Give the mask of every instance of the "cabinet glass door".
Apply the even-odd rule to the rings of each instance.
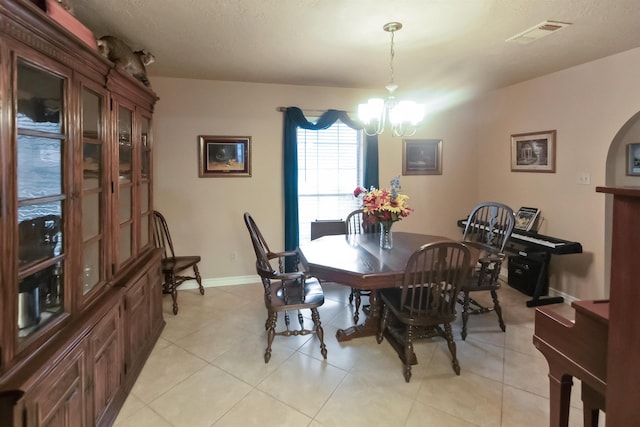
[[[141,227],[140,247],[143,248],[152,243],[150,233],[152,229],[151,220],[152,220],[151,201],[151,164],[152,160],[151,153],[151,146],[152,140],[150,132],[151,122],[150,118],[146,116],[142,116],[141,121],[141,139],[141,166],[140,193],[139,197],[140,201],[140,207]]]
[[[64,220],[67,200],[64,169],[67,138],[64,126],[66,79],[19,60],[17,67],[17,112],[16,116],[17,130],[17,222],[19,251],[18,256],[17,307],[17,328],[19,338],[23,339],[40,330],[64,310],[65,286]]]
[[[106,210],[104,183],[104,147],[103,120],[104,96],[87,88],[83,88],[82,95],[82,220],[82,237],[83,241],[81,281],[82,285],[82,295],[86,295],[99,284],[105,280],[105,273],[104,266]]]
[[[118,108],[118,146],[118,217],[119,231],[118,248],[117,252],[119,265],[123,264],[132,257],[134,245],[133,201],[134,177],[133,172],[134,152],[133,129],[133,111],[120,105]]]

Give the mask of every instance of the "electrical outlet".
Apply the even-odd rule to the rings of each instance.
[[[236,262],[238,257],[237,254],[237,252],[232,252],[230,255],[230,261],[232,262]]]
[[[578,175],[577,182],[578,184],[583,185],[589,185],[591,181],[590,178],[590,173],[586,172],[580,172]]]

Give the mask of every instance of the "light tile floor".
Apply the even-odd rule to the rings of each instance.
[[[410,384],[404,381],[401,362],[389,343],[378,344],[373,336],[340,343],[335,340],[336,330],[352,325],[353,308],[348,303],[348,287],[325,282],[326,301],[320,311],[328,352],[327,360],[322,360],[317,337],[275,337],[271,362],[265,365],[263,357],[266,340],[264,328],[266,314],[260,284],[207,288],[204,297],[195,290],[179,291],[180,310],[177,316],[172,315],[170,297],[164,296],[164,315],[166,326],[115,423],[117,427],[276,426],[386,426],[441,426],[548,427],[549,399],[546,359],[532,345],[535,309],[525,307],[526,296],[504,284],[499,293],[507,328],[505,334],[500,330],[494,313],[471,316],[467,341],[460,339],[460,318],[453,326],[461,369],[461,376],[454,375],[445,341],[439,338],[421,341],[414,345],[419,364],[413,367]],[[582,426],[579,380],[574,380],[570,426]],[[556,304],[553,309],[571,319],[575,315],[567,304]],[[604,413],[599,424],[604,426]]]

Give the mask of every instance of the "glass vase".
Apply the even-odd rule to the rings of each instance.
[[[393,222],[380,222],[380,240],[379,244],[380,248],[385,249],[392,249],[393,245],[393,239],[392,228]]]

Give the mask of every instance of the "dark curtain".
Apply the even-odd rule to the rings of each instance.
[[[301,110],[296,107],[288,107],[284,115],[284,192],[285,214],[285,250],[295,250],[299,244],[298,215],[298,171],[297,148],[297,128],[300,127],[304,129],[315,130],[325,129],[331,126],[335,121],[340,120],[348,126],[354,129],[362,129],[361,125],[351,120],[345,111],[333,110],[328,110],[314,123],[308,121]],[[364,174],[364,188],[378,187],[378,139],[376,134],[375,136],[366,136],[365,145]]]

